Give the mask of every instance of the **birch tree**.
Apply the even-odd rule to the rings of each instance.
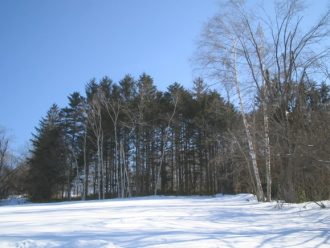
[[[244,63],[247,47],[246,41],[248,37],[245,27],[243,11],[241,14],[241,7],[242,1],[229,1],[227,7],[226,12],[217,15],[209,21],[203,32],[201,41],[199,45],[199,51],[197,55],[198,62],[206,69],[211,77],[217,79],[227,88],[233,88],[236,94],[245,130],[246,138],[248,143],[249,153],[252,164],[258,200],[263,201],[264,199],[264,194],[261,183],[254,141],[252,137],[249,124],[245,113],[247,104],[245,102],[241,92],[242,85],[247,86],[249,78],[247,80],[246,70],[249,66],[249,64]],[[238,16],[232,13],[238,12]]]
[[[96,150],[96,162],[97,160],[96,167],[97,173],[98,195],[99,200],[104,198],[103,189],[104,176],[103,149],[103,141],[104,137],[102,123],[102,105],[100,101],[101,97],[100,95],[102,94],[99,86],[92,81],[89,86],[91,91],[88,98],[89,101],[87,113],[88,117],[88,123],[90,127],[94,137],[94,142]]]
[[[177,105],[178,101],[179,93],[175,94],[173,101],[174,102],[174,106],[173,111],[171,115],[168,119],[168,123],[165,129],[165,135],[164,135],[162,143],[164,144],[162,147],[162,151],[161,151],[159,167],[157,168],[156,166],[156,179],[154,191],[154,195],[157,195],[158,187],[160,187],[161,170],[162,170],[165,153],[167,144],[168,143],[169,135],[170,130],[172,121],[176,112]]]
[[[257,94],[263,114],[263,133],[264,155],[267,189],[267,200],[271,201],[271,187],[272,183],[271,170],[271,151],[269,117],[273,107],[270,103],[269,96],[275,90],[270,88],[270,82],[274,77],[278,84],[276,89],[283,89],[283,94],[288,86],[294,82],[302,82],[317,68],[325,71],[326,66],[323,60],[329,56],[329,48],[325,46],[315,48],[329,36],[329,10],[313,25],[309,28],[305,27],[303,21],[303,0],[276,1],[270,15],[264,8],[257,5],[251,5],[247,1],[231,0],[224,5],[221,12],[213,17],[206,26],[203,32],[201,41],[199,45],[198,61],[208,72],[210,76],[217,79],[227,86],[229,82],[240,82],[245,87],[254,89],[252,96]],[[242,115],[243,122],[247,121],[244,115],[248,104],[241,105],[244,100],[239,92],[243,88],[239,84],[231,83],[235,88]],[[254,149],[253,140],[249,138],[247,133],[247,138],[253,167],[257,168]],[[230,72],[235,76],[228,79]],[[244,124],[246,132],[249,124]],[[236,61],[229,60],[234,57]],[[284,112],[289,110],[284,108]]]
[[[123,164],[118,161],[122,161],[120,158],[121,154],[119,152],[120,148],[119,143],[118,133],[119,117],[122,107],[122,106],[119,94],[119,89],[117,85],[112,85],[110,79],[104,78],[100,84],[103,84],[105,89],[103,91],[100,100],[112,122],[114,129],[115,150],[114,159],[117,181],[117,185],[118,189],[117,192],[119,197],[123,198],[125,195],[125,169]]]

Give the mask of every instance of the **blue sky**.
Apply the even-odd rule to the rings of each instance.
[[[63,108],[67,103],[67,96],[74,91],[84,92],[85,84],[92,78],[99,79],[106,75],[118,82],[127,72],[136,78],[144,72],[151,75],[159,89],[164,90],[173,82],[178,82],[190,89],[193,81],[198,75],[194,74],[190,60],[196,48],[196,42],[206,21],[216,13],[222,0],[0,0],[0,127],[4,127],[12,138],[12,148],[19,152],[23,150],[39,121],[54,102]],[[328,0],[307,0],[312,19],[324,10]]]
[[[151,75],[159,89],[165,90],[168,85],[176,81],[190,88],[194,77],[189,60],[195,50],[195,44],[203,25],[217,10],[217,1],[213,0],[104,0],[28,0],[0,0],[0,126],[5,127],[12,138],[12,147],[19,151],[24,147],[41,118],[46,112],[52,103],[56,103],[63,108],[67,103],[67,96],[74,91],[84,92],[85,83],[94,77],[98,79],[106,75],[116,81],[122,78],[128,73],[135,77],[145,72]]]

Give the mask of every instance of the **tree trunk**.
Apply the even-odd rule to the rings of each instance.
[[[242,117],[249,148],[249,153],[252,160],[252,165],[255,178],[256,182],[257,197],[259,201],[264,201],[264,195],[262,187],[258,168],[257,163],[255,148],[254,149],[252,137],[249,129],[249,125],[244,111],[244,107],[243,100],[241,96],[240,88],[239,84],[238,79],[236,64],[236,44],[234,44],[234,74],[234,82],[236,90],[239,100],[240,110]]]
[[[264,98],[263,103],[263,107],[264,127],[264,139],[265,145],[266,159],[265,157],[266,163],[266,171],[267,191],[267,201],[270,202],[271,200],[271,190],[272,186],[271,171],[271,156],[270,149],[269,130],[269,120],[267,110],[267,104]]]

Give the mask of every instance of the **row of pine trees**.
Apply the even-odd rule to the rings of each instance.
[[[98,82],[91,80],[86,87],[86,97],[76,92],[69,96],[69,106],[60,110],[55,104],[49,110],[46,117],[42,119],[33,140],[32,156],[29,162],[28,189],[33,200],[47,200],[54,197],[63,198],[81,197],[85,199],[91,197],[101,199],[112,197],[121,197],[156,194],[212,194],[218,192],[233,192],[230,164],[219,166],[218,157],[223,146],[221,139],[238,117],[233,106],[225,102],[217,92],[208,90],[202,79],[196,79],[193,91],[189,91],[176,83],[168,87],[166,92],[158,91],[150,75],[143,74],[137,81],[129,76],[124,77],[118,84],[106,77]],[[228,174],[228,180],[222,178]]]
[[[75,91],[68,97],[69,103],[67,107],[60,109],[55,103],[42,120],[34,135],[30,158],[28,160],[24,187],[33,201],[46,201],[52,199],[97,199],[162,194],[178,195],[255,192],[255,183],[252,175],[247,143],[243,129],[241,117],[233,104],[225,100],[215,91],[209,89],[201,78],[195,79],[192,90],[186,89],[178,83],[171,84],[165,92],[159,91],[150,75],[142,74],[137,80],[128,75],[116,84],[106,76],[101,81],[91,80],[86,86],[85,96]],[[272,152],[272,197],[289,201],[300,201],[330,198],[330,172],[327,157],[330,151],[330,117],[329,112],[330,88],[324,84],[318,85],[314,82],[305,82],[298,84],[292,83],[290,97],[286,107],[273,103],[274,108],[270,109],[270,140]],[[262,137],[262,115],[257,95],[254,110],[248,113],[251,132],[255,141],[259,166],[264,161],[265,153]],[[260,167],[263,188],[265,188],[265,169]],[[276,96],[268,97],[276,102]]]

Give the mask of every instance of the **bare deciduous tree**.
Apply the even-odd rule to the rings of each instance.
[[[230,84],[235,88],[245,129],[256,180],[258,200],[263,200],[262,188],[258,176],[258,169],[255,149],[256,145],[249,132],[249,125],[245,116],[246,105],[241,93],[242,86],[255,89],[253,94],[258,96],[263,115],[263,125],[264,153],[266,169],[267,195],[267,200],[271,201],[271,153],[269,117],[273,107],[268,97],[275,89],[269,89],[271,78],[275,78],[278,85],[276,89],[282,90],[283,99],[277,99],[287,103],[283,105],[287,106],[288,96],[284,94],[291,83],[302,82],[312,73],[322,70],[326,72],[328,68],[324,62],[329,55],[329,47],[319,44],[329,37],[329,26],[330,10],[326,11],[316,24],[307,29],[303,24],[303,0],[277,1],[274,5],[274,18],[261,7],[258,13],[256,5],[252,6],[245,1],[231,0],[224,5],[221,12],[212,18],[205,27],[199,47],[197,57],[198,61],[211,77],[215,78],[226,86]]]
[[[176,94],[173,100],[174,102],[174,108],[172,113],[168,120],[168,123],[166,128],[165,129],[165,135],[162,142],[163,142],[164,145],[163,145],[160,158],[160,163],[158,168],[156,168],[156,179],[154,191],[154,195],[157,195],[158,188],[160,183],[160,177],[164,159],[166,147],[166,145],[168,141],[169,134],[169,130],[171,126],[172,121],[176,112],[177,105],[179,96]]]
[[[9,140],[7,136],[6,135],[4,130],[0,129],[0,177],[3,169],[5,165],[5,160],[8,150]]]
[[[104,173],[103,152],[103,137],[104,139],[102,124],[102,117],[101,110],[102,106],[100,101],[101,97],[98,95],[102,94],[100,93],[100,89],[98,88],[95,96],[93,96],[90,104],[89,105],[88,121],[95,138],[95,143],[94,141],[97,151],[97,172],[98,194],[98,198],[100,199],[104,198],[103,181],[104,183],[103,177]]]

